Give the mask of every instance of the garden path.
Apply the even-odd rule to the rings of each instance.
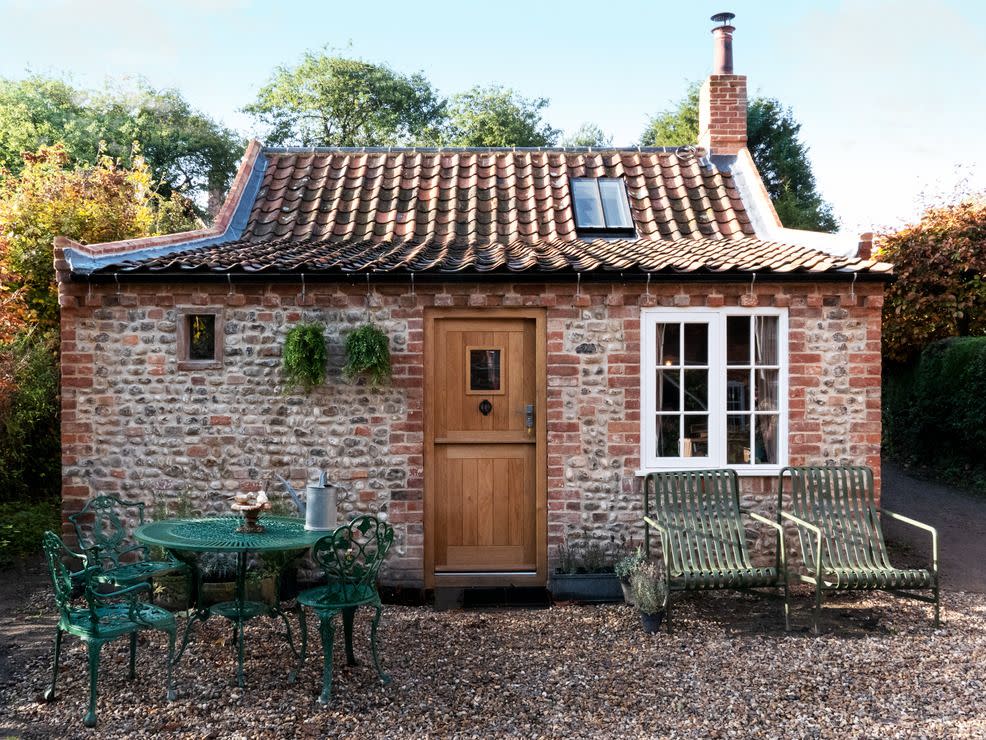
[[[882,472],[882,505],[889,509],[937,527],[939,536],[939,567],[943,589],[986,593],[986,496],[944,485],[911,477],[895,464],[885,460]],[[885,524],[885,535],[903,565],[925,565],[930,555],[930,539],[925,532],[888,520]]]

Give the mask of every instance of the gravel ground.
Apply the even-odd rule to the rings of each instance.
[[[268,619],[255,620],[247,630],[246,689],[231,687],[235,666],[228,623],[214,619],[199,627],[177,671],[178,700],[164,701],[163,639],[150,634],[143,643],[136,683],[126,681],[126,640],[104,647],[97,731],[87,731],[81,724],[86,696],[85,654],[78,640],[68,639],[56,703],[39,702],[50,668],[48,655],[28,659],[20,681],[0,690],[0,736],[138,738],[160,735],[181,738],[502,736],[821,737],[986,737],[986,596],[960,593],[946,594],[945,628],[932,630],[928,607],[881,594],[829,601],[825,634],[816,638],[802,631],[784,635],[774,600],[727,592],[679,599],[674,634],[644,635],[635,612],[626,606],[558,606],[543,610],[438,611],[425,607],[386,606],[381,632],[381,655],[394,683],[380,686],[368,655],[368,618],[357,617],[356,651],[368,659],[356,668],[345,668],[338,634],[333,704],[319,707],[320,657],[313,628],[310,660],[297,685],[288,685],[288,651]],[[47,594],[38,592],[24,608],[47,609]],[[806,613],[794,615],[803,627]]]

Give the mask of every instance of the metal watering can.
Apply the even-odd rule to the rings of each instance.
[[[318,485],[308,485],[306,489],[305,502],[301,500],[296,490],[291,486],[289,482],[279,475],[275,475],[285,487],[299,511],[305,519],[305,529],[311,531],[330,531],[335,529],[337,525],[337,490],[339,486],[326,482],[326,472],[321,470]]]

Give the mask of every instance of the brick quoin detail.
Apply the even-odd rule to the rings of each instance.
[[[423,583],[424,308],[436,306],[473,307],[540,306],[546,309],[548,538],[550,558],[568,532],[609,540],[629,532],[639,542],[642,507],[639,482],[641,305],[676,306],[689,294],[691,306],[740,306],[749,284],[642,285],[584,284],[577,299],[573,283],[461,283],[376,286],[369,309],[364,286],[308,283],[303,301],[297,284],[234,284],[232,301],[227,284],[133,284],[88,286],[65,281],[67,265],[57,260],[62,317],[63,511],[68,515],[97,493],[115,493],[165,507],[186,494],[200,511],[216,513],[227,510],[227,493],[261,489],[278,472],[298,487],[319,467],[346,490],[340,512],[387,511],[399,541],[382,577],[385,583],[415,587]],[[790,464],[857,463],[880,469],[880,312],[883,286],[857,283],[853,296],[843,285],[756,283],[758,306],[790,306]],[[281,378],[281,350],[286,332],[301,319],[324,323],[330,357],[326,383],[308,395],[284,390]],[[177,371],[176,322],[180,308],[195,305],[220,309],[225,323],[225,356],[221,370]],[[348,383],[340,377],[344,334],[370,318],[390,337],[394,382],[378,390]],[[775,509],[775,478],[741,478],[744,503],[768,513]],[[769,535],[760,549],[770,551]],[[287,499],[276,486],[272,495]]]

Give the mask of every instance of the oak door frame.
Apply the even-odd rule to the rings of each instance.
[[[547,584],[547,384],[546,310],[537,308],[488,308],[484,309],[426,308],[424,312],[424,347],[423,360],[425,365],[424,408],[424,440],[423,451],[424,485],[423,515],[424,523],[424,582],[426,590],[446,586],[450,587],[511,585],[542,586]],[[434,464],[435,451],[432,400],[436,391],[434,354],[436,321],[447,319],[525,319],[534,321],[535,345],[534,361],[536,405],[535,432],[535,505],[536,573],[442,574],[436,579],[435,569],[434,534],[435,487]]]

